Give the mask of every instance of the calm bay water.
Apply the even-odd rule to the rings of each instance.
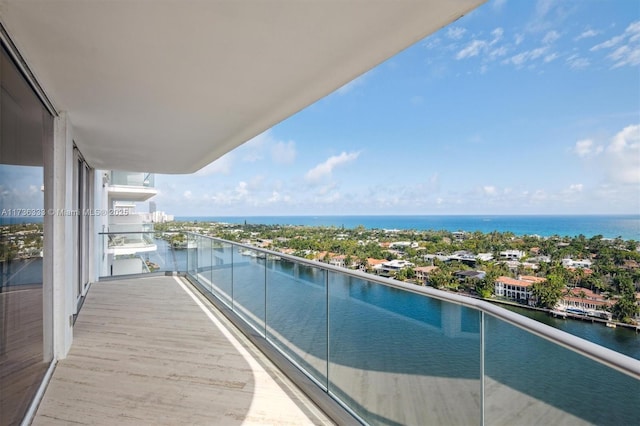
[[[593,323],[587,320],[562,319],[553,317],[545,312],[535,311],[523,308],[505,305],[502,305],[502,307],[564,331],[613,350],[634,358],[640,360],[640,334],[631,329],[627,328],[619,327],[615,329],[609,328],[600,323]]]
[[[371,229],[436,230],[479,232],[487,233],[495,231],[502,232],[512,232],[517,235],[564,236],[574,236],[583,235],[588,238],[598,235],[608,238],[618,238],[640,241],[640,215],[533,215],[529,216],[519,215],[514,216],[498,215],[453,215],[449,216],[248,216],[204,217],[178,217],[177,220],[207,222],[213,221],[240,224],[291,225],[344,227],[351,229],[360,226]]]

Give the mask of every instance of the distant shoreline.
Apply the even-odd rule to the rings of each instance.
[[[486,234],[492,232],[511,232],[519,236],[530,235],[572,237],[584,235],[587,239],[600,234],[604,238],[640,241],[640,215],[630,214],[618,215],[314,215],[270,216],[178,216],[175,220],[186,222],[219,222],[235,224],[296,226],[315,226],[342,227],[351,229],[362,226],[368,229],[389,229],[427,231],[450,231],[481,232]]]

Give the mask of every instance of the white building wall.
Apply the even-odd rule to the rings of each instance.
[[[74,277],[74,256],[66,255],[75,251],[75,244],[72,217],[63,213],[73,209],[73,197],[69,196],[73,190],[73,140],[70,121],[65,113],[61,113],[54,121],[54,140],[52,146],[44,146],[44,164],[45,208],[48,212],[45,216],[45,238],[43,276],[45,294],[49,293],[53,299],[51,315],[52,320],[51,335],[44,338],[53,340],[53,355],[59,359],[65,358],[70,348],[73,337],[72,320],[77,306]]]

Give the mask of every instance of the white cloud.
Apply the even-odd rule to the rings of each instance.
[[[635,21],[628,25],[624,32],[594,46],[589,50],[594,51],[605,49],[615,49],[606,56],[613,62],[612,68],[618,68],[624,66],[630,66],[634,67],[640,65],[640,21]]]
[[[467,31],[465,28],[461,27],[449,27],[447,30],[447,37],[454,40],[458,40],[462,38],[466,32]]]
[[[632,23],[625,29],[625,34],[626,34],[630,37],[630,41],[636,41],[640,39],[640,21],[636,21]]]
[[[517,45],[521,44],[524,40],[524,35],[520,34],[516,34],[514,38],[514,41],[516,45]]]
[[[599,154],[604,149],[600,146],[596,146],[593,140],[589,139],[586,139],[577,141],[573,149],[573,151],[580,157],[586,157],[592,154]]]
[[[640,65],[640,46],[630,47],[629,45],[625,45],[620,47],[613,52],[607,57],[616,62],[611,68],[617,68],[622,66],[629,65],[633,66]]]
[[[582,192],[584,188],[584,185],[582,184],[571,184],[569,187],[569,191],[572,192]]]
[[[547,63],[548,63],[558,58],[560,56],[555,52],[545,56],[544,58],[544,62]]]
[[[541,47],[539,48],[538,48],[531,50],[529,56],[531,60],[536,59],[543,55],[548,49],[547,47]]]
[[[574,41],[578,41],[586,38],[590,38],[598,35],[601,32],[591,29],[587,29],[580,34],[574,38]]]
[[[280,202],[288,203],[291,201],[291,197],[287,195],[284,195],[274,190],[271,195],[267,200],[268,203],[282,203]]]
[[[341,87],[334,92],[340,95],[344,95],[352,91],[356,88],[365,84],[367,77],[370,72],[366,72],[368,73],[363,74],[351,81]]]
[[[609,176],[612,181],[616,183],[640,185],[640,124],[636,125],[631,125],[626,127],[615,135],[608,146],[606,152],[609,168]]]
[[[192,192],[189,190],[188,190],[183,193],[183,197],[188,200],[192,199]]]
[[[482,189],[484,194],[490,196],[494,196],[497,194],[497,190],[495,186],[483,186],[483,188]]]
[[[570,68],[575,69],[582,69],[587,67],[590,65],[590,61],[588,59],[581,57],[577,54],[574,54],[566,58],[566,62],[569,66]]]
[[[505,56],[508,52],[508,48],[504,46],[501,46],[497,48],[490,51],[489,56],[492,60],[498,57]]]
[[[230,174],[234,161],[234,153],[229,153],[224,155],[217,160],[202,168],[195,173],[195,175],[200,176],[206,176],[216,174]]]
[[[235,190],[238,197],[246,197],[249,193],[248,185],[246,182],[242,181],[240,182],[239,182]]]
[[[499,28],[495,28],[491,33],[491,36],[492,34],[493,38],[489,44],[489,45],[493,45],[500,41],[502,39],[504,32],[504,30],[502,28],[498,27]]]
[[[271,134],[271,130],[267,130],[251,139],[243,144],[239,149],[242,154],[242,161],[247,162],[255,162],[259,161],[263,159],[263,151],[265,147],[269,142],[273,140]]]
[[[553,30],[548,32],[547,32],[545,36],[543,37],[542,42],[545,44],[550,44],[554,42],[560,38],[560,34],[557,31]]]
[[[335,167],[354,161],[360,156],[360,152],[353,152],[349,153],[343,152],[339,155],[330,157],[324,162],[318,165],[306,173],[305,178],[307,181],[314,182],[318,182],[326,178],[330,177]]]
[[[544,53],[548,50],[548,46],[544,46],[530,50],[519,53],[513,56],[502,61],[503,64],[507,64],[511,63],[517,67],[523,66],[526,62],[534,60],[544,55]]]
[[[506,4],[507,0],[494,0],[492,3],[492,8],[493,6],[494,10],[501,10],[504,6]]]
[[[550,11],[552,7],[554,4],[554,0],[539,0],[536,4],[535,11],[536,9],[536,14],[537,18],[541,19],[545,17]]]
[[[608,183],[617,185],[624,184],[629,184],[640,185],[640,124],[627,126],[612,137],[606,148],[601,145],[596,144],[592,139],[586,139],[577,141],[572,151],[581,158],[598,158],[598,164],[607,177]]]
[[[624,35],[620,35],[612,38],[606,41],[591,47],[590,51],[596,51],[602,49],[610,48],[613,47],[618,44],[624,39]]]
[[[457,53],[456,58],[458,60],[476,56],[481,52],[481,50],[485,48],[487,44],[484,40],[473,40],[464,48]]]
[[[436,36],[429,36],[425,41],[424,46],[428,49],[432,49],[440,47],[442,43],[440,38]]]
[[[271,149],[271,153],[273,161],[278,164],[291,164],[295,161],[296,153],[295,142],[291,141],[285,142],[280,141],[280,142],[275,143]]]

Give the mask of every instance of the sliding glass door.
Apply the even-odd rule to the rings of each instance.
[[[53,118],[33,91],[4,47],[0,47],[0,424],[19,424],[35,395],[51,362],[52,349],[45,346],[45,337],[51,328],[51,297],[43,294],[44,203],[43,168],[43,147],[53,143]]]

